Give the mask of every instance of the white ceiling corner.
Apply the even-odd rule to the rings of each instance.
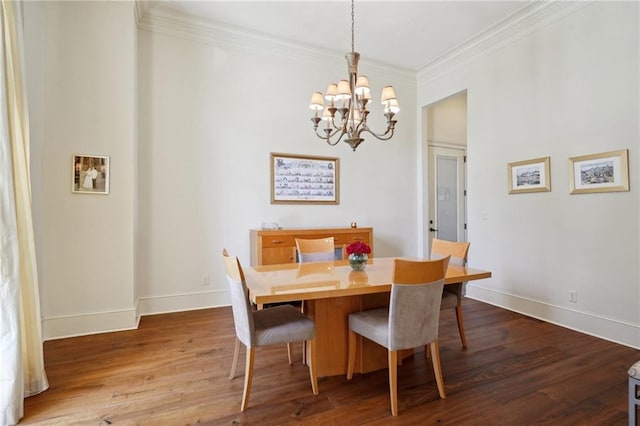
[[[591,2],[517,0],[513,1],[362,1],[355,2],[355,50],[361,53],[363,63],[400,72],[413,79],[440,72],[506,43],[511,39],[547,23],[557,15],[564,15]],[[152,31],[157,30],[184,37],[194,37],[242,48],[268,48],[281,54],[310,60],[343,54],[351,49],[350,1],[243,1],[183,1],[177,0],[161,1],[135,0],[139,27]]]

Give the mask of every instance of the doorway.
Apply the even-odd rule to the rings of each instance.
[[[444,99],[426,107],[428,158],[427,167],[428,171],[426,185],[428,189],[428,225],[426,239],[430,248],[432,237],[452,241],[467,241],[466,212],[466,150],[467,118],[467,98],[466,91]]]

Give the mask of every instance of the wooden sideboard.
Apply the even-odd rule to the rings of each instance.
[[[271,230],[255,229],[250,230],[250,242],[251,246],[250,261],[252,266],[292,263],[296,263],[296,238],[307,239],[315,239],[333,237],[336,248],[344,258],[344,248],[353,241],[361,241],[370,245],[372,251],[371,256],[373,256],[373,228],[348,228],[286,229]]]

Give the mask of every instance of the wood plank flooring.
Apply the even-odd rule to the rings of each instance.
[[[301,362],[300,345],[296,345],[296,364],[288,366],[285,346],[257,348],[252,392],[247,412],[239,413],[243,385],[244,353],[242,349],[236,379],[228,380],[235,335],[230,307],[143,317],[138,330],[63,339],[45,343],[45,363],[51,389],[25,400],[25,416],[19,425],[275,425],[294,424],[317,425],[531,425],[625,425],[627,421],[627,369],[640,358],[639,351],[569,330],[466,298],[464,304],[468,349],[462,349],[457,331],[454,311],[441,313],[440,345],[447,400],[439,399],[430,361],[420,353],[405,361],[398,371],[399,418],[390,417],[387,370],[356,376],[349,383],[343,376],[319,379],[319,395],[312,394],[307,368]]]

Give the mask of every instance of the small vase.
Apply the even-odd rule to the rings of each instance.
[[[368,254],[359,254],[353,253],[348,256],[349,263],[351,267],[354,271],[363,271],[366,267],[368,258]]]

